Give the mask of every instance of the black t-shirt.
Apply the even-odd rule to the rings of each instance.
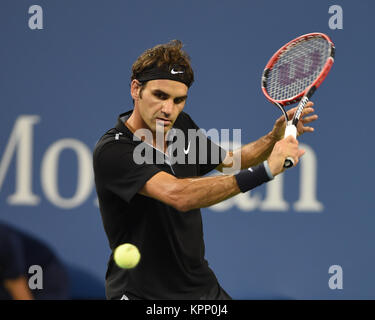
[[[204,257],[205,253],[201,213],[199,209],[183,212],[179,212],[174,208],[157,200],[141,195],[138,192],[150,178],[162,170],[179,178],[203,176],[218,166],[224,159],[226,152],[199,131],[199,136],[189,140],[189,129],[199,129],[187,113],[181,112],[171,130],[177,129],[186,135],[184,150],[191,152],[196,144],[196,164],[178,163],[170,164],[169,158],[146,143],[135,139],[133,134],[124,124],[133,111],[129,111],[120,115],[116,127],[108,131],[97,143],[93,158],[96,187],[102,219],[112,253],[109,259],[106,277],[106,294],[108,299],[118,299],[127,293],[145,299],[198,299],[206,294],[212,287],[217,285],[217,280]],[[113,261],[113,250],[122,243],[132,243],[140,249],[141,259],[137,267],[128,270],[119,268]],[[141,145],[152,149],[153,163],[137,164],[133,157],[134,150]],[[155,158],[161,155],[167,160],[163,163],[155,164]],[[190,153],[186,152],[186,158]]]

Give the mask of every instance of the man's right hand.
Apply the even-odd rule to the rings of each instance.
[[[284,165],[286,158],[291,157],[294,161],[294,167],[298,164],[300,158],[306,151],[298,148],[298,142],[293,136],[288,136],[287,138],[280,140],[275,144],[273,149],[268,159],[267,159],[269,167],[273,176],[275,176],[281,173],[285,170]]]

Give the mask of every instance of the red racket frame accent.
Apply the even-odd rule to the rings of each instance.
[[[334,45],[330,38],[326,35],[322,33],[310,33],[298,37],[295,39],[289,42],[279,49],[271,58],[267,64],[264,70],[262,78],[262,90],[267,99],[273,103],[278,103],[284,106],[298,102],[302,98],[309,88],[315,86],[315,90],[319,87],[324,80],[328,74],[333,64],[334,60],[333,56],[334,54]],[[283,100],[276,100],[271,98],[268,93],[264,85],[266,74],[274,65],[278,59],[280,55],[290,47],[302,41],[312,37],[318,37],[316,36],[322,37],[330,43],[331,47],[331,55],[327,60],[321,72],[314,82],[307,88],[303,91],[297,95],[291,98]]]

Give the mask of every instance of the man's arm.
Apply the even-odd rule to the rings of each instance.
[[[207,207],[237,195],[240,191],[234,176],[226,175],[212,177],[186,178],[181,179],[177,178],[172,175],[165,172],[159,172],[150,179],[146,183],[139,193],[143,195],[151,197],[169,205],[175,208],[179,211],[185,212],[197,208]]]
[[[240,148],[234,151],[228,151],[224,161],[215,169],[222,172],[226,169],[234,168],[235,170],[248,168],[259,164],[267,159],[271,153],[276,142],[283,139],[286,125],[284,116],[281,116],[276,120],[272,131],[259,139]],[[299,136],[306,132],[312,132],[315,130],[311,127],[305,125],[317,120],[318,116],[316,115],[311,115],[314,111],[313,107],[313,102],[310,101],[306,106],[301,116],[301,118],[297,126],[298,134]],[[296,107],[286,112],[290,120],[293,117],[294,113],[298,108]],[[242,161],[239,166],[238,161]]]
[[[180,211],[185,212],[194,209],[207,207],[213,205],[236,195],[241,192],[235,176],[231,175],[223,175],[210,177],[188,178],[177,178],[165,172],[159,172],[149,179],[139,192],[141,194],[156,199],[173,207]],[[285,170],[283,166],[286,158],[290,155],[295,161],[295,166],[298,162],[298,160],[305,152],[298,148],[298,141],[291,136],[276,143],[267,161],[272,175],[275,176]]]
[[[224,168],[230,168],[243,169],[251,167],[259,164],[267,159],[271,153],[275,144],[277,141],[273,136],[271,132],[257,140],[246,145],[234,151],[228,151],[224,161],[215,169],[223,173]],[[233,163],[235,161],[242,161],[240,166]]]
[[[28,286],[27,280],[25,276],[21,276],[15,279],[7,279],[4,281],[4,285],[7,290],[14,300],[33,300],[33,296]]]

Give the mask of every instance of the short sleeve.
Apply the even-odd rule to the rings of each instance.
[[[24,248],[21,240],[17,234],[13,233],[13,231],[0,225],[0,278],[5,279],[14,279],[19,277],[25,273],[25,257]]]
[[[137,164],[133,156],[134,146],[127,143],[116,142],[105,146],[96,156],[94,159],[94,167],[96,183],[109,190],[129,203],[134,196],[144,185],[151,177],[162,170],[156,166],[148,163]]]
[[[226,156],[227,151],[212,141],[204,132],[204,131],[199,128],[189,115],[185,113],[185,114],[189,121],[192,128],[197,130],[197,139],[196,143],[197,147],[197,161],[199,169],[199,175],[202,176],[208,173],[213,170],[223,162]]]

